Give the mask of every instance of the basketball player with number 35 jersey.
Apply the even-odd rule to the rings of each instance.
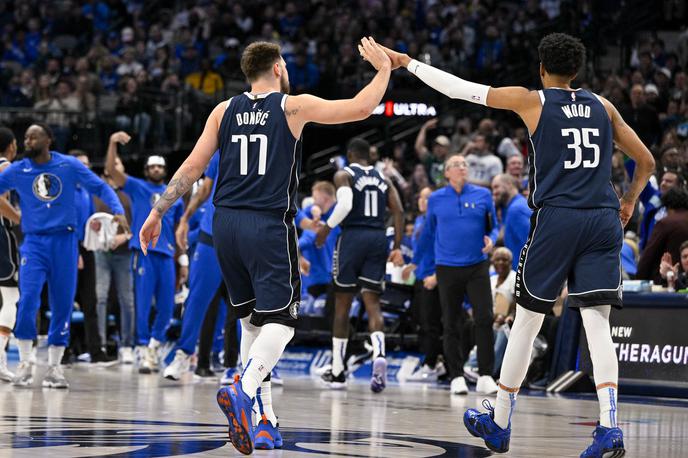
[[[175,175],[140,231],[141,247],[145,254],[150,242],[154,248],[160,233],[162,217],[174,202],[189,190],[205,169],[216,148],[220,150],[220,165],[214,200],[216,208],[213,226],[213,241],[232,305],[236,307],[242,325],[241,354],[244,371],[239,380],[217,393],[217,402],[229,421],[229,433],[232,444],[240,453],[251,454],[254,448],[269,449],[282,447],[282,443],[275,417],[267,408],[271,403],[269,375],[293,335],[300,301],[300,282],[296,233],[293,221],[296,210],[295,200],[301,161],[300,148],[301,134],[306,123],[338,124],[367,118],[381,100],[389,80],[391,61],[373,39],[363,38],[358,52],[378,70],[374,79],[352,99],[329,101],[306,94],[288,96],[289,88],[288,73],[278,45],[256,41],[245,48],[241,60],[241,67],[252,89],[215,106],[194,149]],[[255,401],[257,418],[253,417]]]
[[[379,299],[384,287],[387,258],[397,265],[404,265],[400,248],[403,232],[403,208],[395,186],[369,163],[370,144],[361,138],[354,138],[348,144],[347,155],[350,165],[335,174],[334,180],[337,187],[337,203],[326,224],[318,230],[316,245],[323,246],[332,228],[340,225],[342,230],[337,241],[333,259],[333,277],[335,293],[335,313],[333,327],[333,349],[332,368],[323,374],[322,381],[333,390],[346,387],[346,377],[344,361],[349,335],[349,313],[355,293],[360,289],[368,317],[368,324],[373,350],[373,367],[370,387],[373,392],[381,392],[386,386],[386,370],[384,324]],[[387,206],[393,215],[395,232],[393,249],[388,256],[387,249],[386,232]]]
[[[520,254],[516,282],[517,309],[502,367],[495,408],[485,399],[486,414],[470,408],[464,415],[464,424],[471,434],[484,440],[488,448],[499,453],[508,452],[511,432],[511,419],[519,389],[528,369],[533,342],[564,284],[568,281],[569,305],[579,308],[588,340],[600,409],[600,421],[593,435],[593,442],[580,456],[584,458],[618,458],[625,453],[622,431],[617,424],[618,363],[610,332],[609,315],[612,307],[621,308],[620,252],[623,238],[623,228],[632,214],[636,201],[654,169],[654,161],[651,154],[609,101],[589,91],[570,88],[585,60],[585,49],[580,40],[565,34],[554,33],[544,37],[539,44],[540,75],[544,90],[533,91],[520,87],[495,88],[467,81],[385,48],[393,63],[393,68],[403,65],[425,83],[448,96],[495,108],[511,110],[520,116],[530,133],[530,206],[534,209],[529,238]],[[611,185],[611,159],[615,143],[638,164],[629,189],[619,200]]]

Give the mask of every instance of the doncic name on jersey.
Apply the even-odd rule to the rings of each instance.
[[[37,175],[33,182],[32,190],[34,195],[40,200],[44,202],[52,202],[60,196],[62,192],[62,182],[58,176],[50,173],[43,173],[38,175]]]

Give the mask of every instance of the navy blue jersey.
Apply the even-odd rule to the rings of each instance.
[[[350,227],[362,227],[385,228],[388,185],[381,173],[371,166],[364,166],[354,163],[343,169],[351,175],[353,198],[353,202],[352,209],[341,224],[343,228]]]
[[[531,164],[529,182],[530,189],[529,204],[532,208],[551,206],[574,208],[619,208],[619,202],[611,183],[613,144],[613,135],[611,122],[607,112],[597,95],[584,90],[544,89],[539,92],[542,103],[542,112],[536,131],[530,135],[529,160]]]
[[[293,136],[289,128],[284,111],[287,95],[276,92],[255,95],[244,93],[229,99],[220,127],[219,138],[220,164],[214,202],[216,207],[238,208],[296,213],[295,201],[301,158],[301,142]]]

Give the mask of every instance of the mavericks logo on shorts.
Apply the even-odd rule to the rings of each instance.
[[[295,302],[289,306],[289,312],[292,317],[292,318],[297,319],[298,317],[298,312],[300,304],[299,302]]]
[[[61,195],[62,189],[62,183],[59,177],[50,173],[42,173],[34,178],[32,189],[34,195],[40,200],[44,202],[51,202],[57,199]]]

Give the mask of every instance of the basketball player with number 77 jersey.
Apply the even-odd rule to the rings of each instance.
[[[280,448],[282,443],[276,423],[264,409],[271,404],[269,375],[293,335],[300,301],[300,283],[296,230],[293,222],[301,159],[301,134],[306,123],[338,124],[366,119],[379,103],[387,87],[391,71],[391,60],[373,39],[363,38],[358,47],[360,54],[378,71],[373,80],[351,99],[330,101],[306,94],[289,96],[288,72],[278,44],[255,42],[246,47],[241,57],[241,68],[252,89],[219,104],[209,116],[205,128],[192,152],[179,169],[149,215],[140,232],[141,248],[145,253],[150,242],[155,246],[159,236],[162,216],[178,198],[185,194],[202,174],[215,151],[219,149],[220,161],[214,203],[213,241],[229,296],[242,325],[241,354],[244,371],[239,381],[217,393],[217,402],[229,421],[229,433],[233,446],[242,453],[251,454],[254,448]],[[257,426],[254,431],[253,405],[256,401]]]
[[[620,256],[623,239],[623,228],[631,216],[636,202],[655,167],[652,155],[610,102],[590,91],[572,88],[571,84],[585,61],[585,48],[579,40],[566,34],[554,33],[544,37],[539,44],[541,90],[531,90],[521,87],[496,88],[467,81],[386,48],[394,69],[403,66],[428,85],[447,96],[494,108],[510,110],[519,115],[529,130],[530,193],[529,205],[534,209],[529,237],[520,254],[516,283],[517,310],[501,370],[496,406],[483,402],[488,414],[471,408],[464,414],[464,424],[472,435],[482,438],[491,450],[501,453],[508,451],[511,432],[511,419],[519,389],[527,372],[533,342],[541,327],[545,314],[550,311],[565,282],[568,282],[569,305],[580,309],[589,344],[600,407],[600,422],[594,432],[592,444],[580,457],[621,457],[624,453],[623,436],[616,419],[618,380],[618,363],[609,328],[609,314],[612,307],[622,308]],[[615,144],[638,163],[629,190],[618,200],[611,184],[611,160]]]

